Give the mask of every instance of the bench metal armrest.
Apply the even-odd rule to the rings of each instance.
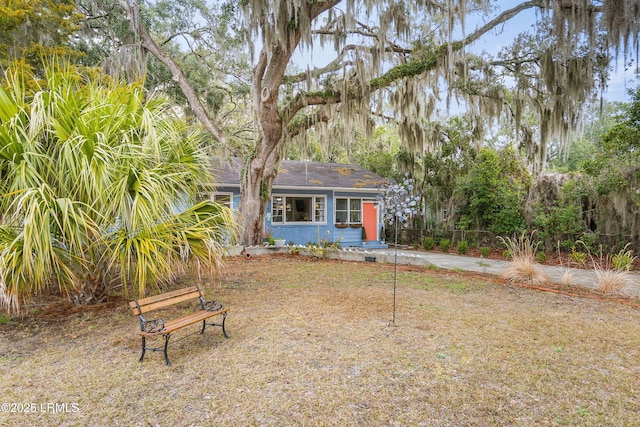
[[[218,311],[222,309],[223,307],[221,303],[217,301],[207,301],[202,297],[200,297],[201,308],[204,310],[211,311]]]
[[[154,333],[161,332],[165,330],[165,325],[164,320],[160,318],[147,320],[140,315],[139,318],[141,330],[143,332],[150,333]]]

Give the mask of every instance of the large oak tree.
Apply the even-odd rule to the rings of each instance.
[[[413,150],[427,150],[430,142],[423,129],[423,123],[442,101],[447,104],[456,96],[466,100],[478,139],[482,136],[484,125],[500,115],[513,119],[515,134],[527,151],[535,171],[543,170],[549,138],[565,138],[580,122],[580,105],[606,86],[612,54],[627,56],[637,52],[640,0],[533,0],[511,3],[506,9],[484,0],[403,1],[391,0],[244,0],[237,9],[230,3],[215,3],[222,10],[241,18],[247,46],[254,55],[251,83],[252,113],[255,118],[255,136],[241,173],[242,198],[239,209],[243,244],[255,244],[261,241],[265,210],[286,142],[304,134],[309,128],[340,122],[344,128],[345,139],[350,137],[352,126],[371,124],[373,117],[390,117],[397,123],[403,143]],[[195,115],[218,141],[227,143],[228,137],[219,118],[211,115],[167,42],[179,34],[194,54],[202,53],[206,22],[201,29],[169,34],[157,26],[148,29],[140,4],[133,0],[122,0],[120,4],[124,8],[141,47],[162,62],[170,71]],[[515,38],[499,55],[472,55],[468,51],[479,39],[496,37],[503,25],[525,11],[536,11],[534,26]],[[295,55],[318,51],[323,46],[322,54],[332,57],[318,65],[296,70],[293,66]],[[522,120],[524,114],[534,114],[537,119],[532,126]],[[209,45],[209,49],[224,49],[223,45]],[[202,10],[206,9],[203,2],[193,2]],[[471,14],[480,18],[470,24]]]

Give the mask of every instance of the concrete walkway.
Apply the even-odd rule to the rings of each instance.
[[[442,269],[470,271],[500,275],[507,269],[509,261],[464,256],[434,252],[421,252],[397,249],[397,263],[402,264],[421,265],[425,266],[432,265]],[[598,283],[596,274],[593,270],[536,264],[553,283],[577,285],[594,290],[598,288]],[[394,262],[395,253],[394,248],[388,249],[379,249],[367,251],[360,251],[362,256],[376,257],[376,262]],[[632,296],[640,296],[640,274],[632,271],[629,275],[629,283],[625,292]]]
[[[347,248],[346,249],[327,251],[324,257],[331,259],[384,263],[394,263],[394,259],[398,264],[422,266],[427,267],[431,265],[440,268],[452,270],[467,271],[500,275],[507,269],[509,261],[480,258],[433,252],[422,252],[398,249],[396,254],[394,248],[381,249]],[[593,270],[544,265],[537,265],[546,274],[550,281],[554,283],[575,285],[594,290],[598,288],[597,276]],[[289,251],[287,247],[281,248],[258,246],[245,248],[243,253],[253,255],[270,254]],[[629,282],[625,292],[631,296],[636,297],[640,296],[640,274],[632,271],[629,275]],[[243,248],[237,247],[229,249],[229,255],[240,255]],[[306,252],[305,247],[300,247],[300,254],[305,255],[314,255]]]

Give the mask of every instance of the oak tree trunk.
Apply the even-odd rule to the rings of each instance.
[[[265,214],[271,192],[273,182],[277,174],[277,170],[279,163],[279,156],[273,155],[265,158],[264,155],[255,157],[246,165],[241,177],[241,199],[239,207],[239,213],[240,233],[241,243],[245,245],[257,245],[262,242],[263,236]]]

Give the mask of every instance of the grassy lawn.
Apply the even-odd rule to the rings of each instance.
[[[225,340],[217,327],[170,345],[169,353],[173,366],[165,367],[161,353],[148,353],[144,363],[139,363],[138,323],[123,298],[100,308],[80,310],[62,317],[56,304],[30,318],[0,323],[0,358],[2,402],[34,405],[35,413],[0,413],[0,426],[44,425],[141,426],[349,425],[496,426],[629,426],[640,424],[640,346],[639,309],[617,303],[531,290],[504,284],[490,277],[414,269],[399,269],[396,324],[392,327],[393,266],[365,263],[314,261],[284,257],[229,259],[221,278],[203,288],[209,299],[217,298],[231,309],[226,326],[231,339]],[[161,316],[166,319],[180,315],[180,308]],[[199,330],[195,326],[174,338]]]

